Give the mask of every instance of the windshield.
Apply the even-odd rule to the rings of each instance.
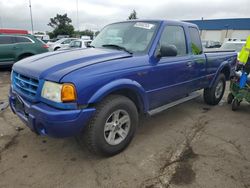
[[[244,43],[224,43],[221,47],[221,49],[226,49],[235,50],[237,52],[241,51],[241,50],[244,45]]]
[[[132,53],[139,52],[145,52],[148,48],[150,43],[157,28],[158,24],[157,22],[124,22],[122,23],[118,23],[109,25],[104,28],[98,35],[91,44],[94,48],[95,47],[116,48],[122,50],[126,50]]]

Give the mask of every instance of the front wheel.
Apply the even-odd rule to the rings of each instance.
[[[131,100],[126,97],[117,95],[110,95],[101,102],[96,106],[96,112],[94,116],[90,122],[88,126],[81,136],[78,137],[78,141],[82,142],[82,141],[86,144],[88,149],[92,152],[102,155],[109,156],[115,155],[123,150],[128,146],[132,139],[135,133],[138,121],[138,114],[137,109],[135,105]]]
[[[222,98],[224,94],[226,83],[225,75],[224,74],[220,74],[215,81],[212,87],[204,89],[204,100],[207,104],[212,105],[217,105],[220,101]]]

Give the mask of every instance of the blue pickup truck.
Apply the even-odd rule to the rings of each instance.
[[[30,57],[20,61],[14,64],[11,77],[12,81],[9,97],[11,109],[31,130],[40,135],[48,135],[54,137],[62,137],[75,136],[79,141],[84,143],[94,153],[111,156],[120,152],[128,146],[134,136],[138,122],[139,113],[153,115],[175,105],[198,96],[194,92],[204,88],[204,99],[207,104],[214,105],[218,104],[224,93],[226,82],[230,77],[236,63],[236,52],[215,52],[203,53],[198,27],[194,24],[174,21],[152,20],[136,20],[110,24],[104,28],[91,44],[91,48],[65,51],[50,52]]]

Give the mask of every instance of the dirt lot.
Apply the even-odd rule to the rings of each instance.
[[[194,100],[175,107],[150,118],[142,118],[135,138],[127,149],[120,154],[110,158],[102,158],[95,156],[79,146],[73,138],[61,139],[55,139],[37,136],[28,129],[16,116],[12,114],[9,108],[0,113],[0,187],[80,187],[162,187],[179,188],[186,187],[194,188],[198,187],[207,188],[246,188],[250,186],[250,105],[243,103],[237,112],[231,112],[231,106],[225,103],[225,99],[217,106],[206,106],[201,97]],[[6,100],[9,86],[9,71],[0,71],[0,101]]]

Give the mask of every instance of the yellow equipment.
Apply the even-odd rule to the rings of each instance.
[[[239,54],[238,58],[239,62],[243,63],[245,65],[247,63],[250,52],[250,34],[247,39],[246,43],[243,47]]]

